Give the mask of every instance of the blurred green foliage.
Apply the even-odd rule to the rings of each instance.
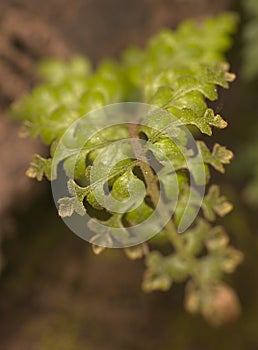
[[[241,2],[244,9],[246,18],[246,22],[244,26],[243,33],[243,53],[242,51],[243,59],[243,64],[242,75],[246,81],[252,81],[258,78],[258,18],[258,2],[255,0],[245,0]]]

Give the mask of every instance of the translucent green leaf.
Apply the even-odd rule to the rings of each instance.
[[[146,244],[138,244],[138,245],[126,248],[125,249],[125,253],[129,259],[133,260],[142,258],[144,255],[148,254],[149,250],[148,249],[148,245]]]
[[[226,273],[230,273],[234,272],[238,265],[242,263],[243,259],[243,253],[236,249],[230,246],[229,245],[222,253],[222,270]]]
[[[206,109],[205,113],[201,116],[197,116],[194,111],[195,110],[190,109],[186,109],[184,108],[180,110],[173,107],[169,107],[170,112],[171,110],[172,115],[179,119],[183,124],[188,125],[195,125],[201,132],[210,136],[212,135],[212,126],[222,129],[226,127],[227,123],[224,121],[220,115],[214,115],[214,113],[212,109]]]
[[[147,269],[145,272],[142,287],[145,292],[148,292],[156,290],[166,291],[171,287],[172,283],[173,282],[171,277],[166,270],[166,266],[165,259],[159,252],[152,252],[147,256],[146,261]]]
[[[211,226],[205,220],[201,219],[199,219],[195,227],[187,230],[186,232],[182,234],[182,238],[185,246],[186,251],[193,255],[199,255],[202,251],[204,247],[206,241],[209,236],[209,232],[211,228]]]
[[[123,240],[127,240],[129,235],[125,228],[123,226],[122,221],[122,217],[119,213],[111,216],[107,221],[103,221],[92,219],[88,222],[88,226],[90,230],[94,233],[91,239],[91,243],[98,246],[111,247],[114,240],[118,240],[119,242],[123,242]],[[117,234],[116,228],[120,229]]]
[[[216,217],[216,214],[222,217],[229,213],[232,209],[233,207],[231,203],[227,201],[226,197],[224,196],[220,196],[219,186],[213,185],[209,188],[209,190],[207,194],[204,198],[203,200],[202,207],[204,214],[205,217],[210,221],[214,221]]]
[[[125,219],[131,227],[137,225],[146,220],[152,215],[153,211],[153,209],[144,202],[142,202],[138,207],[133,210],[129,211],[125,214]]]
[[[58,200],[59,208],[59,215],[62,217],[68,217],[72,216],[74,212],[82,216],[86,213],[85,207],[83,205],[77,198],[73,197],[65,197]]]
[[[57,59],[51,59],[43,61],[39,66],[39,72],[45,80],[52,84],[56,85],[61,83],[68,79],[82,76],[86,77],[90,74],[91,66],[90,62],[86,58],[81,56],[78,56],[73,58],[70,62],[64,63]]]
[[[183,281],[187,278],[189,274],[189,270],[188,263],[181,258],[181,257],[176,254],[175,254],[166,258],[166,266],[167,272],[171,277],[174,281],[178,282],[182,282]]]
[[[47,159],[44,158],[39,155],[34,155],[29,168],[26,173],[27,176],[32,178],[36,178],[39,182],[40,181],[43,179],[43,176],[46,176],[47,180],[51,180],[51,170],[52,160],[51,158]]]
[[[212,152],[210,152],[208,148],[204,142],[198,141],[197,143],[200,150],[201,151],[204,162],[211,165],[212,166],[217,170],[222,173],[226,172],[225,171],[223,164],[229,164],[231,159],[233,158],[233,153],[225,147],[220,145],[216,143],[213,148]]]
[[[229,238],[224,229],[222,226],[217,226],[211,229],[210,227],[208,239],[206,241],[206,246],[209,251],[216,251],[224,249],[228,245],[229,241]]]
[[[86,164],[86,160],[87,152],[82,152],[80,153],[75,155],[67,158],[63,163],[63,167],[67,176],[70,178],[80,179],[81,180],[85,179]]]
[[[82,203],[85,197],[90,191],[88,187],[82,187],[77,184],[73,179],[69,179],[67,185],[69,193],[71,196],[75,197]]]
[[[206,320],[214,326],[220,326],[220,325],[234,321],[239,316],[240,310],[240,304],[238,299],[233,289],[221,282],[217,282],[210,284],[205,288],[201,288],[190,281],[187,286],[186,292],[185,305],[186,309],[191,313],[201,313]]]

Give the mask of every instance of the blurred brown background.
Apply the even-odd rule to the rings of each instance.
[[[95,64],[104,56],[118,57],[121,51],[130,44],[143,46],[149,37],[163,27],[175,28],[178,23],[185,18],[199,19],[226,10],[237,8],[239,2],[232,0],[129,0],[44,0],[23,0],[17,1],[1,0],[0,5],[0,165],[0,241],[2,238],[3,264],[2,277],[0,281],[0,350],[93,350],[182,349],[258,349],[256,333],[258,326],[249,314],[250,303],[244,304],[246,311],[238,323],[218,330],[212,329],[200,319],[189,316],[183,310],[183,287],[174,286],[172,291],[166,294],[158,293],[144,295],[140,289],[143,266],[141,262],[129,262],[120,251],[109,251],[98,257],[93,255],[88,245],[69,231],[57,216],[47,183],[38,184],[26,178],[24,173],[34,152],[45,152],[39,140],[34,142],[18,137],[19,125],[8,119],[6,110],[10,104],[37,83],[36,64],[41,58],[56,56],[66,58],[78,52],[88,55]],[[235,276],[235,286],[239,286],[240,277]]]

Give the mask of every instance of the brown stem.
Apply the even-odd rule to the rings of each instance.
[[[140,157],[139,165],[144,177],[148,191],[154,206],[157,207],[158,203],[160,199],[160,192],[157,184],[156,177],[151,168],[144,153],[142,148],[141,143],[132,141],[132,145],[135,155],[138,161]],[[192,277],[193,275],[198,282],[199,279],[199,273],[198,264],[195,258],[188,253],[185,249],[183,242],[177,231],[176,227],[171,217],[165,226],[165,229],[168,235],[169,240],[172,244],[178,253],[184,260],[188,262],[189,267],[191,270]],[[129,124],[129,131],[131,139],[139,139],[139,136],[137,132],[137,124]],[[161,201],[159,205],[159,209],[163,216],[167,210],[165,204]]]

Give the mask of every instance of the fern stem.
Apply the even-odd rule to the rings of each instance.
[[[147,159],[143,152],[141,144],[138,142],[132,142],[132,145],[136,158],[140,157],[139,165],[145,180],[148,192],[151,198],[153,205],[157,208],[159,202],[159,209],[163,216],[167,210],[166,206],[160,197],[160,192],[157,184],[156,177],[148,163]],[[196,259],[190,254],[186,250],[183,243],[182,239],[179,235],[176,228],[172,218],[166,223],[165,228],[169,241],[183,260],[187,262],[191,275],[196,281],[200,283],[200,277],[198,263]],[[137,124],[129,124],[129,132],[132,139],[139,139],[139,136],[137,132]]]

